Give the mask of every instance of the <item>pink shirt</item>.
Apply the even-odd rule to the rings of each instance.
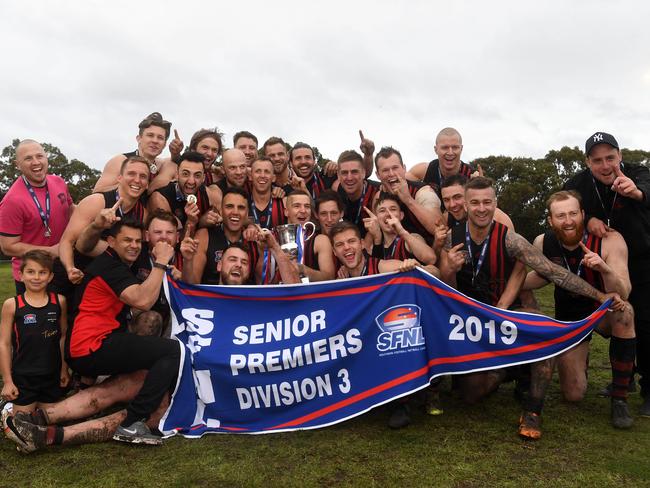
[[[61,177],[54,175],[47,175],[47,184],[50,197],[50,214],[49,225],[51,232],[51,237],[45,237],[45,229],[37,208],[21,176],[16,180],[0,203],[0,234],[6,236],[21,236],[20,241],[24,243],[41,246],[52,246],[58,243],[69,221],[70,209],[73,203],[65,182]],[[46,208],[45,187],[32,187],[44,212]],[[18,280],[21,259],[14,257],[12,261],[14,279]]]

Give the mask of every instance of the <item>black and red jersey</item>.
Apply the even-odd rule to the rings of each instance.
[[[336,175],[330,177],[324,174],[320,169],[316,168],[313,173],[311,177],[305,179],[305,184],[308,191],[311,195],[315,201],[321,193],[326,190],[331,188],[334,183],[337,179]]]
[[[170,210],[179,220],[184,227],[187,220],[187,216],[185,212],[185,206],[187,202],[187,196],[182,193],[177,182],[171,182],[164,187],[155,190],[162,195],[168,203]],[[196,194],[197,201],[196,204],[199,209],[200,215],[205,214],[210,208],[210,202],[205,185],[200,185]]]
[[[445,210],[444,204],[442,202],[441,187],[442,181],[442,174],[440,170],[440,164],[439,159],[434,159],[429,164],[422,182],[430,185],[435,190],[441,201],[441,211]],[[458,173],[459,174],[469,179],[473,171],[470,165],[461,161]]]
[[[68,330],[68,335],[66,343],[66,357],[77,358],[86,356],[99,349],[104,339],[110,334],[121,329],[127,330],[127,319],[130,309],[119,297],[125,289],[140,282],[127,264],[122,261],[112,249],[108,248],[105,252],[94,259],[86,269],[83,282],[76,291],[77,314]]]
[[[285,215],[285,207],[282,198],[271,198],[264,209],[258,209],[251,195],[249,200],[249,217],[253,222],[257,224],[262,228],[271,230],[278,225],[282,225],[287,223],[287,218]]]
[[[405,240],[398,236],[397,236],[387,248],[383,241],[383,236],[382,239],[382,243],[380,244],[373,245],[372,252],[373,257],[385,260],[391,259],[402,260],[413,258],[413,254],[407,249]]]
[[[504,291],[515,264],[516,260],[508,255],[505,243],[508,227],[493,220],[489,235],[489,240],[484,258],[479,268],[480,255],[484,243],[475,243],[470,238],[471,246],[470,262],[466,262],[456,276],[457,289],[466,295],[487,304],[496,305]],[[451,247],[464,243],[466,252],[466,226],[459,225],[452,228]],[[472,277],[476,271],[476,278]]]
[[[223,253],[232,243],[226,236],[222,225],[207,228],[208,236],[208,244],[206,252],[206,262],[201,280],[201,284],[210,284],[217,285],[220,281],[220,275],[217,269],[217,265],[221,260]],[[259,255],[259,250],[256,242],[245,241],[240,235],[240,240],[236,242],[245,243],[248,250],[250,273],[250,280],[254,282],[255,269]]]
[[[411,233],[416,233],[423,237],[426,242],[430,244],[434,241],[434,236],[427,231],[427,230],[408,207],[400,201],[400,207],[404,215],[404,217],[401,222],[405,230]],[[426,183],[407,180],[408,190],[412,198],[415,199],[416,195],[421,188],[428,186]],[[380,192],[380,198],[387,194],[384,192]]]
[[[339,185],[337,192],[342,198],[345,207],[343,219],[357,225],[361,234],[361,238],[365,237],[367,231],[362,220],[367,216],[363,209],[364,206],[370,209],[372,208],[372,203],[376,195],[380,190],[380,183],[372,180],[366,180],[364,183],[364,188],[362,192],[361,197],[354,201],[350,200],[342,185]]]
[[[553,231],[549,230],[544,234],[543,243],[543,254],[554,263],[567,269],[573,273],[577,274],[595,288],[602,292],[605,291],[604,282],[601,274],[580,264],[584,256],[584,252],[580,246],[572,250],[568,250],[562,246]],[[554,293],[555,303],[555,316],[557,320],[570,321],[581,320],[597,309],[600,303],[592,299],[575,294],[556,285]],[[587,232],[583,240],[585,246],[593,252],[602,256],[602,239]]]
[[[61,307],[56,294],[49,291],[47,304],[40,307],[31,306],[26,300],[24,294],[14,297],[16,309],[12,331],[12,345],[13,349],[12,366],[12,373],[25,376],[44,376],[52,374],[59,374],[61,367],[60,341],[61,335],[60,327]]]

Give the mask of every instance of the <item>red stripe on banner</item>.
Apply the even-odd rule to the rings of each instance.
[[[577,335],[590,326],[607,311],[604,310],[597,314],[588,322],[578,329],[555,339],[532,345],[522,346],[514,349],[472,354],[449,358],[440,358],[430,360],[427,366],[377,386],[346,399],[291,421],[265,429],[266,430],[272,430],[295,426],[315,419],[323,416],[398,385],[427,374],[430,366],[442,364],[450,364],[477,360],[492,357],[512,355],[538,349],[567,340]]]

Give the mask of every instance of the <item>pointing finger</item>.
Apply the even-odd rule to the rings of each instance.
[[[180,141],[180,138],[178,134],[177,129],[174,129],[174,133],[175,139],[179,139]]]
[[[363,130],[359,130],[359,134],[362,141],[365,139],[362,131]]]
[[[122,201],[122,197],[119,197],[115,204],[114,205],[111,209],[112,211],[116,211],[119,208]]]
[[[620,164],[618,164],[614,166],[614,172],[617,177],[624,176],[625,176],[622,172],[620,168]]]
[[[376,218],[375,214],[365,206],[363,208],[368,215],[372,218]]]
[[[452,251],[456,251],[454,252],[461,250],[464,246],[465,244],[463,243],[461,243],[454,246],[449,250]]]
[[[582,250],[586,253],[591,253],[592,251],[588,248],[585,245],[581,240],[579,243],[579,244]]]

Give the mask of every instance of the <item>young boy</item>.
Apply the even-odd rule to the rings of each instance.
[[[20,270],[21,279],[27,289],[24,293],[6,300],[2,307],[0,327],[0,370],[3,380],[1,395],[4,400],[13,402],[13,412],[32,412],[37,408],[45,408],[49,404],[59,401],[63,395],[62,388],[68,385],[70,378],[67,365],[63,359],[63,347],[67,323],[65,297],[47,291],[46,287],[53,278],[53,259],[50,254],[40,250],[33,250],[24,254]]]

